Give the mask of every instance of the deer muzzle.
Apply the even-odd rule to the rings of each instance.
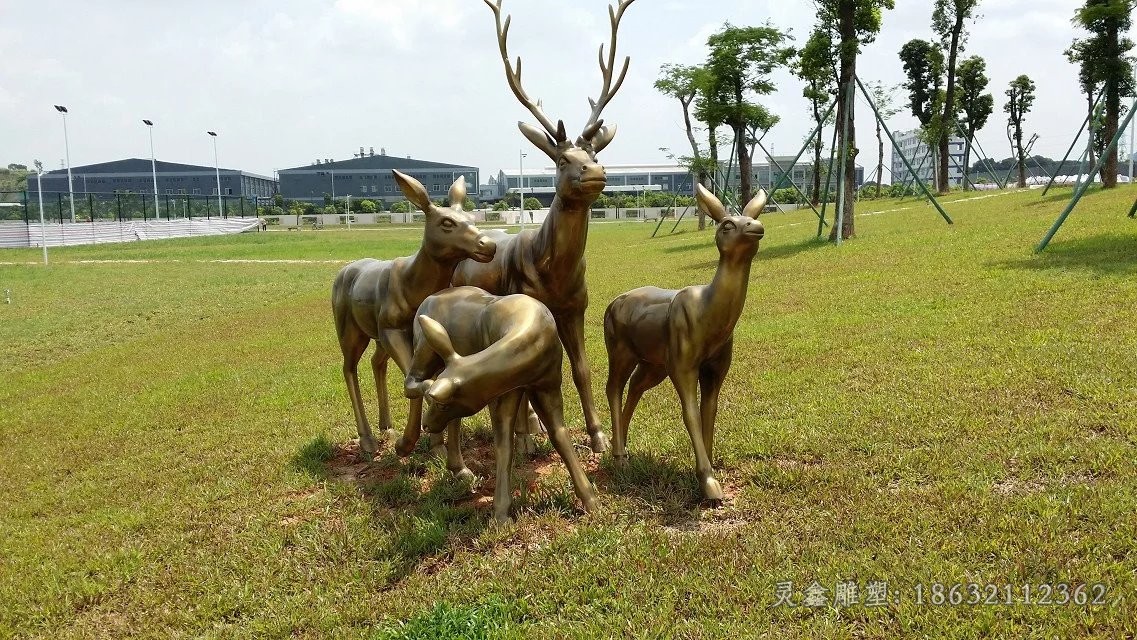
[[[480,235],[477,240],[473,256],[474,260],[478,262],[485,263],[491,262],[496,254],[497,245],[494,240],[484,235]]]

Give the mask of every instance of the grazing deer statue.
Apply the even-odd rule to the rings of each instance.
[[[496,243],[476,228],[473,215],[462,209],[466,194],[465,178],[459,176],[449,191],[450,207],[433,205],[423,184],[409,176],[394,170],[396,180],[406,197],[426,214],[423,240],[420,250],[412,256],[386,261],[363,259],[348,264],[337,275],[332,288],[332,305],[337,334],[343,355],[343,370],[360,438],[360,450],[369,457],[377,451],[377,444],[367,420],[359,389],[357,370],[358,362],[372,340],[378,344],[371,361],[377,389],[380,429],[393,434],[388,404],[386,378],[387,362],[391,357],[405,374],[410,364],[412,353],[411,329],[416,309],[427,296],[448,287],[456,264],[468,258],[481,262],[492,260],[496,250]],[[421,401],[412,402],[408,421],[417,423],[421,410]]]
[[[497,231],[491,235],[498,243],[498,253],[491,262],[483,264],[464,262],[455,270],[454,285],[473,285],[495,294],[523,293],[543,302],[553,314],[560,339],[567,353],[574,382],[579,394],[592,449],[599,453],[608,447],[592,394],[590,371],[584,347],[584,315],[588,302],[584,256],[591,206],[606,186],[605,168],[596,161],[596,155],[610,143],[616,132],[615,126],[605,126],[600,114],[623,83],[631,58],[625,58],[622,68],[614,80],[617,31],[624,12],[634,0],[620,0],[618,8],[609,7],[611,35],[607,61],[601,44],[599,59],[603,82],[598,98],[590,101],[592,111],[581,135],[573,142],[569,140],[562,120],[555,127],[544,113],[540,102],[530,98],[522,87],[520,57],[514,67],[510,62],[507,46],[510,17],[502,22],[501,1],[484,0],[495,14],[499,47],[509,86],[517,98],[542,125],[541,129],[519,121],[518,126],[525,137],[552,160],[556,167],[556,192],[547,218],[538,230],[512,235]]]
[[[494,503],[495,519],[508,520],[512,494],[511,476],[515,422],[528,418],[523,399],[528,397],[548,432],[552,444],[567,467],[576,493],[587,511],[592,511],[597,503],[596,493],[584,472],[564,427],[562,393],[562,351],[554,318],[543,304],[527,295],[494,296],[478,288],[466,286],[449,289],[429,297],[420,305],[414,331],[414,354],[405,385],[407,397],[421,399],[425,395],[430,400],[422,421],[428,432],[439,433],[446,428],[447,466],[460,477],[473,477],[462,460],[458,431],[460,418],[470,416],[489,405],[494,432],[497,471]],[[417,429],[400,442],[400,448],[413,449],[419,435]]]
[[[766,192],[760,191],[744,208],[741,215],[729,215],[720,201],[701,185],[697,185],[697,201],[718,225],[715,238],[720,257],[714,278],[710,285],[687,287],[677,291],[645,286],[620,295],[608,306],[604,318],[605,341],[609,360],[609,373],[606,388],[613,424],[613,454],[617,461],[626,461],[627,426],[643,393],[669,376],[679,395],[683,416],[694,449],[696,471],[705,498],[713,504],[721,504],[723,491],[712,475],[711,457],[719,394],[731,362],[733,330],[745,304],[751,265],[765,230],[757,218],[766,203]],[[630,377],[631,381],[623,408],[621,398]]]

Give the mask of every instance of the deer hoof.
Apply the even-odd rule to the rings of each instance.
[[[384,429],[381,434],[381,439],[385,441],[395,441],[400,435],[400,433],[394,429]]]
[[[703,491],[705,502],[713,508],[717,508],[721,506],[724,498],[724,494],[720,485],[714,478],[708,478],[703,481]]]
[[[495,509],[494,520],[500,523],[504,524],[511,523],[512,519],[509,515],[507,507],[506,509],[502,510]]]
[[[445,444],[438,444],[430,449],[429,456],[436,458],[441,458],[443,459],[447,457],[447,450]]]
[[[598,431],[590,435],[590,444],[591,448],[594,453],[603,453],[608,449],[609,443],[609,438],[603,431]]]
[[[462,482],[472,482],[475,480],[475,476],[471,470],[467,467],[464,467],[459,470],[454,472],[454,475],[456,479]]]
[[[596,495],[595,491],[591,491],[588,495],[582,498],[582,504],[586,512],[591,513],[595,512],[599,507],[599,501]]]
[[[359,457],[369,463],[374,457],[378,449],[377,443],[373,437],[367,437],[361,436],[359,440]]]
[[[407,457],[413,452],[417,443],[409,442],[403,437],[399,437],[395,442],[395,453],[400,457]]]
[[[627,453],[622,454],[613,454],[612,460],[615,465],[620,468],[624,468],[628,466],[629,461],[629,457]]]

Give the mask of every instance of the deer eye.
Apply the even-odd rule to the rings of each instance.
[[[457,226],[455,222],[451,219],[447,218],[443,218],[440,225],[444,230],[449,231],[453,230]]]
[[[729,221],[725,221],[719,225],[722,231],[731,231],[735,229],[735,224]]]

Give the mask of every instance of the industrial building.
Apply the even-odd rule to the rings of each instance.
[[[920,137],[921,132],[918,128],[913,130],[896,132],[894,136],[899,147],[920,178],[928,185],[932,185],[938,153],[932,153]],[[949,152],[948,181],[950,186],[960,186],[963,182],[965,141],[961,136],[951,136],[949,140]],[[893,149],[891,159],[891,184],[898,184],[911,180],[912,173],[907,169],[901,156]]]
[[[415,178],[424,185],[432,199],[446,198],[451,185],[460,176],[465,176],[468,192],[471,196],[479,193],[479,169],[471,166],[389,156],[382,150],[376,155],[373,149],[365,154],[361,146],[359,153],[349,160],[317,160],[312,164],[278,171],[280,192],[285,199],[310,202],[323,202],[325,197],[342,198],[346,196],[384,201],[388,204],[405,199],[394,178],[392,170],[396,169]]]
[[[43,173],[42,180],[44,194],[90,193],[97,194],[153,194],[155,169],[159,194],[217,196],[218,173],[220,178],[221,195],[250,198],[271,196],[276,193],[276,182],[271,178],[239,170],[157,161],[152,169],[151,159],[130,158],[126,159],[72,167],[70,190],[66,168]],[[38,194],[40,179],[32,177],[28,181],[29,194],[33,199]]]

